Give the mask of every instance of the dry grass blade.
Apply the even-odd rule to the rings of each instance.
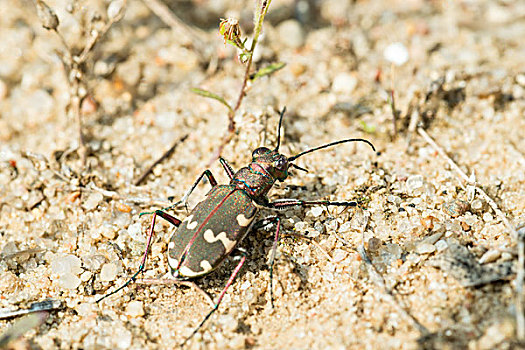
[[[21,337],[30,330],[38,327],[44,323],[48,317],[49,313],[45,311],[40,311],[35,313],[27,315],[16,322],[9,328],[5,332],[0,335],[0,349],[8,349],[9,344]]]

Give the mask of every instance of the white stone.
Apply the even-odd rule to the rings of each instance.
[[[416,252],[419,254],[426,254],[433,253],[436,249],[436,247],[432,244],[426,243],[422,243],[424,244],[419,244],[416,248]]]
[[[77,257],[73,255],[67,255],[54,260],[51,264],[51,268],[52,272],[61,275],[61,276],[69,273],[75,275],[77,275],[83,272],[83,270],[81,267],[81,260]]]
[[[82,207],[87,210],[92,210],[96,208],[103,199],[103,195],[101,193],[95,192],[90,194],[84,202],[83,201]]]
[[[144,312],[143,303],[139,301],[134,300],[129,302],[126,307],[126,315],[130,317],[140,317],[144,315]]]
[[[495,261],[499,259],[501,255],[501,251],[500,250],[492,249],[490,250],[489,250],[483,254],[479,261],[480,264],[490,263]]]
[[[107,263],[103,265],[100,273],[100,277],[101,281],[113,281],[116,277],[118,270],[116,265],[112,263]]]
[[[279,40],[283,45],[292,49],[296,49],[304,45],[305,39],[305,33],[301,25],[298,21],[294,20],[287,20],[279,24],[278,28]]]
[[[146,237],[142,232],[142,227],[140,221],[136,223],[132,224],[128,227],[127,231],[130,237],[134,240],[140,242],[145,242],[146,238]]]
[[[358,82],[357,78],[353,75],[349,73],[343,72],[345,73],[339,73],[334,79],[332,83],[332,91],[336,93],[346,94],[347,95],[353,92]]]
[[[62,287],[68,289],[75,289],[80,285],[81,281],[78,277],[71,273],[66,273],[61,276],[60,277],[59,282]]]
[[[435,246],[438,252],[444,251],[444,250],[448,248],[448,243],[444,240],[438,240],[440,241],[436,242]]]
[[[317,217],[321,216],[324,210],[324,208],[320,206],[314,206],[316,207],[312,207],[309,211],[312,216]]]

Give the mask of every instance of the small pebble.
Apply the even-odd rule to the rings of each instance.
[[[379,250],[379,249],[383,243],[381,240],[375,237],[373,237],[368,240],[368,250],[372,252]]]
[[[75,289],[80,285],[81,281],[81,279],[71,273],[66,273],[62,275],[61,274],[59,281],[61,287],[68,289]]]
[[[353,92],[358,83],[357,78],[353,75],[349,73],[339,73],[334,79],[332,85],[332,92],[348,95]]]
[[[99,229],[102,236],[111,240],[115,238],[116,237],[117,227],[114,226],[108,223],[103,223],[105,224],[101,225]]]
[[[135,86],[139,83],[141,76],[141,71],[140,62],[132,57],[126,61],[119,64],[116,69],[117,74],[127,85],[131,86]]]
[[[470,205],[471,209],[477,212],[484,211],[482,210],[486,209],[486,203],[480,199],[474,199],[471,203]]]
[[[76,275],[81,274],[83,270],[81,267],[81,260],[77,257],[73,255],[68,255],[55,259],[51,264],[51,268],[52,272],[60,275],[71,274]]]
[[[525,74],[521,73],[516,76],[516,82],[523,87],[525,87]]]
[[[324,208],[320,206],[315,206],[317,207],[312,207],[309,211],[309,212],[312,216],[317,217],[321,216],[324,210]]]
[[[485,212],[487,213],[484,213],[482,217],[484,222],[489,222],[493,221],[493,217],[491,213]]]
[[[233,331],[238,328],[238,322],[239,322],[236,318],[229,314],[224,314],[226,315],[220,315],[218,318],[218,322],[224,330],[232,332]]]
[[[407,178],[406,185],[408,193],[412,195],[418,195],[422,193],[422,191],[424,184],[423,177],[420,175],[413,175]]]
[[[295,223],[294,227],[297,232],[301,232],[305,231],[306,227],[308,226],[306,222],[302,221]]]
[[[142,231],[142,227],[140,221],[136,223],[132,224],[128,227],[127,231],[130,237],[134,240],[140,242],[145,242],[146,237],[145,236]]]
[[[448,243],[444,240],[440,240],[436,242],[435,246],[438,252],[444,251],[444,250],[448,248]]]
[[[91,193],[83,203],[82,205],[84,209],[88,210],[92,210],[96,208],[103,199],[103,195],[101,193],[96,192],[92,193]]]
[[[82,100],[81,107],[81,111],[83,115],[90,115],[96,112],[97,108],[97,104],[93,97],[89,95]]]
[[[92,306],[97,304],[89,303],[80,303],[75,307],[75,311],[81,316],[85,317],[95,312],[94,307],[95,306]]]
[[[383,258],[384,262],[388,264],[392,264],[392,262],[400,258],[403,253],[403,249],[400,245],[393,243],[386,243],[388,244],[383,244],[380,248],[380,255],[384,257]]]
[[[515,330],[515,325],[513,320],[505,319],[490,326],[486,329],[485,333],[479,340],[477,349],[483,350],[494,349],[497,345],[501,343],[506,339],[510,339],[514,336]]]
[[[443,204],[443,211],[448,215],[452,217],[458,217],[462,215],[468,210],[469,206],[470,205],[466,202],[461,200],[456,199],[451,201],[450,201]]]
[[[289,68],[291,72],[295,77],[299,77],[300,76],[306,71],[307,67],[307,66],[301,63],[299,63],[295,62],[290,64]]]
[[[348,252],[344,250],[340,249],[335,249],[335,250],[332,255],[332,258],[335,263],[341,262],[343,260],[348,256]]]
[[[80,276],[81,281],[86,282],[90,280],[93,274],[89,271],[84,271]]]
[[[128,205],[124,203],[118,202],[116,202],[115,205],[115,209],[116,209],[121,212],[127,213],[131,212],[132,208]]]
[[[240,289],[243,291],[246,290],[251,287],[251,283],[250,281],[247,281],[243,282],[241,286],[240,285]]]
[[[129,330],[125,329],[123,329],[117,334],[119,334],[117,342],[117,347],[120,349],[129,349],[132,343],[132,338],[133,340],[132,334]]]
[[[419,254],[426,254],[433,253],[435,250],[436,252],[436,247],[432,244],[426,243],[422,243],[424,244],[418,244],[416,247],[416,252]]]
[[[401,198],[398,196],[392,195],[388,195],[386,199],[387,199],[388,202],[393,203],[397,205],[400,205],[401,203]]]
[[[101,268],[102,264],[106,262],[106,258],[102,255],[91,255],[93,256],[88,256],[83,258],[84,267],[88,270],[92,272],[98,271]]]
[[[436,233],[424,238],[420,243],[423,244],[429,244],[433,245],[434,244],[443,236],[444,232],[440,232]]]
[[[502,252],[501,255],[501,260],[502,262],[509,261],[513,260],[514,258],[512,254],[508,252]]]
[[[232,340],[231,338],[228,343],[228,347],[234,350],[239,349],[244,349],[246,348],[245,343],[245,337],[242,335],[237,335],[239,336],[235,336]]]
[[[134,300],[135,301],[131,301],[127,304],[125,312],[127,316],[132,317],[140,317],[144,315],[144,310],[142,301],[138,301]]]
[[[118,270],[116,265],[112,263],[107,263],[102,266],[102,268],[100,274],[100,280],[103,281],[113,281],[116,277]]]
[[[420,221],[424,229],[431,231],[434,227],[434,221],[437,219],[432,216],[428,216],[426,217],[422,217]]]
[[[279,40],[282,44],[287,47],[292,49],[296,49],[304,45],[305,39],[305,33],[301,25],[298,21],[294,20],[287,20],[278,25]]]

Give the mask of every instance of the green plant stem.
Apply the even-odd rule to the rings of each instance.
[[[259,4],[257,8],[257,16],[255,22],[254,34],[249,52],[249,58],[247,63],[242,85],[237,101],[233,108],[228,113],[229,120],[228,131],[217,150],[214,154],[208,165],[210,165],[219,158],[224,148],[232,139],[235,131],[235,123],[234,118],[236,113],[240,107],[243,99],[245,95],[245,91],[250,74],[250,72],[253,60],[253,56],[262,28],[264,20],[271,2],[271,0],[259,0]]]

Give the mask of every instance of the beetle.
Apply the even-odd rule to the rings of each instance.
[[[329,201],[325,200],[305,201],[298,199],[282,199],[271,201],[266,196],[277,181],[283,182],[289,175],[289,168],[308,171],[292,162],[309,153],[344,143],[353,142],[364,142],[376,151],[372,143],[365,139],[355,138],[344,139],[307,150],[290,157],[279,153],[281,127],[286,107],[280,114],[276,145],[274,149],[260,147],[254,150],[250,164],[235,172],[230,164],[223,158],[218,159],[230,179],[230,184],[219,185],[210,170],[205,170],[197,179],[182,200],[166,208],[154,211],[148,234],[146,248],[138,271],[120,287],[98,299],[97,303],[121,290],[133,282],[144,269],[148,252],[150,248],[157,216],[166,220],[177,228],[168,245],[167,255],[170,272],[174,282],[167,282],[182,284],[186,281],[207,275],[220,266],[223,260],[236,249],[240,254],[240,260],[219,296],[212,309],[181,345],[191,339],[218,308],[228,288],[233,282],[246,259],[246,251],[236,247],[251,230],[274,224],[276,227],[270,259],[270,294],[273,307],[273,267],[277,245],[280,235],[280,220],[277,215],[256,222],[258,211],[262,208],[281,210],[292,207],[316,205],[355,206],[355,201]],[[187,217],[182,221],[167,213],[166,211],[186,202],[188,198],[205,176],[212,187],[202,202],[195,206]]]

